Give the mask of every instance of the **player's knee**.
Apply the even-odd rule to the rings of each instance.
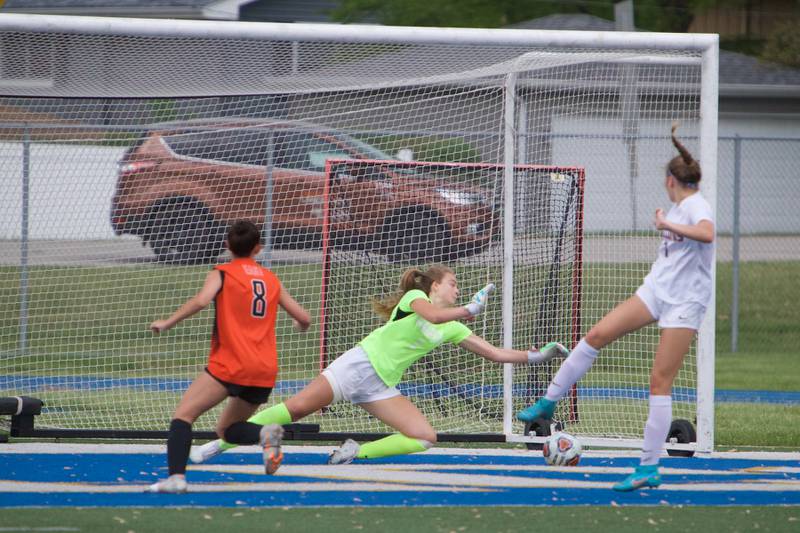
[[[437,434],[432,428],[426,431],[416,432],[414,436],[410,437],[416,439],[422,443],[426,448],[430,448],[434,446],[437,442]]]
[[[586,335],[584,339],[586,343],[597,350],[601,349],[611,341],[609,333],[602,328],[597,326],[592,327]]]
[[[656,395],[663,395],[670,394],[672,383],[672,375],[666,372],[660,372],[656,369],[653,369],[650,379],[650,393]]]
[[[430,449],[436,445],[436,441],[430,441],[423,439],[417,439],[420,444],[426,449],[424,450],[428,450]]]
[[[230,426],[226,425],[222,425],[218,424],[215,429],[215,433],[219,438],[224,440],[225,438],[225,432],[228,428]]]
[[[286,408],[293,422],[301,419],[313,413],[320,408],[315,405],[313,405],[309,402],[304,400],[292,399],[285,402]]]
[[[172,418],[174,420],[180,420],[189,424],[189,425],[193,425],[197,418],[197,417],[190,413],[184,412],[177,410],[174,414]]]

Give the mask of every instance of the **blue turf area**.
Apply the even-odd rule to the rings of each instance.
[[[92,391],[122,388],[133,388],[146,391],[159,392],[184,392],[192,380],[165,378],[110,378],[80,375],[70,376],[34,376],[0,375],[0,396],[19,395],[36,395],[36,391],[51,389],[64,390],[83,390]],[[439,397],[454,395],[461,397],[478,397],[501,398],[503,393],[502,385],[465,384],[456,386],[433,384],[402,383],[397,386],[405,395],[413,397],[421,395]],[[762,403],[796,405],[800,404],[800,391],[719,390],[715,390],[715,401],[725,403]],[[588,398],[614,398],[646,400],[649,396],[648,388],[620,388],[582,387],[578,386],[578,396]],[[308,382],[297,380],[284,380],[277,383],[275,389],[276,395],[291,395],[302,389]],[[672,390],[675,401],[692,402],[696,401],[696,390],[676,387]],[[531,396],[521,385],[515,394]]]
[[[276,476],[264,476],[259,453],[228,453],[204,465],[193,465],[189,471],[190,493],[182,495],[144,494],[144,487],[165,475],[165,456],[149,453],[105,453],[49,454],[3,453],[0,447],[0,507],[66,506],[70,507],[203,506],[242,507],[371,506],[630,505],[800,505],[800,462],[791,460],[707,458],[664,458],[663,488],[618,494],[609,488],[639,462],[633,457],[584,457],[577,468],[548,468],[537,452],[510,454],[498,451],[497,455],[423,454],[336,466],[325,465],[326,453],[287,452],[285,463]]]

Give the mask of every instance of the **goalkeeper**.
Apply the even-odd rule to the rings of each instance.
[[[436,443],[437,434],[420,410],[396,388],[405,370],[412,364],[443,343],[453,343],[489,360],[501,363],[542,363],[568,351],[555,341],[536,352],[497,348],[478,336],[458,320],[471,319],[483,311],[494,285],[490,284],[477,293],[467,306],[454,306],[459,296],[457,280],[452,270],[444,266],[432,266],[429,270],[409,269],[401,277],[399,291],[385,298],[373,300],[374,310],[387,321],[383,326],[373,331],[356,346],[340,356],[304,389],[284,402],[259,412],[247,421],[233,424],[225,431],[225,440],[215,440],[192,450],[191,458],[195,462],[202,462],[236,445],[257,443],[263,424],[287,424],[299,420],[335,402],[344,400],[355,404],[397,431],[390,436],[360,445],[349,438],[329,456],[328,464],[347,464],[356,459],[368,459],[426,451]]]
[[[630,491],[643,487],[657,487],[662,482],[657,465],[670,428],[672,415],[671,390],[674,379],[701,323],[711,296],[711,266],[713,259],[715,230],[711,207],[698,190],[701,173],[699,164],[677,138],[673,124],[672,141],[679,154],[668,162],[664,185],[673,204],[666,216],[660,208],[655,211],[655,227],[662,232],[663,239],[657,258],[643,283],[633,296],[618,305],[600,320],[574,348],[553,378],[543,398],[517,414],[518,419],[529,422],[538,418],[551,419],[557,402],[591,367],[600,349],[626,334],[640,329],[656,321],[661,331],[650,378],[649,416],[646,422],[640,466],[627,478],[612,487],[618,491]]]

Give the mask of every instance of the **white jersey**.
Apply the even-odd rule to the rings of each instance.
[[[668,231],[662,231],[663,240],[659,250],[658,256],[644,282],[655,294],[657,298],[671,304],[695,302],[707,307],[711,296],[711,269],[713,257],[714,243],[704,243],[680,236]],[[695,225],[703,220],[715,221],[709,204],[698,191],[677,204],[673,204],[666,216],[669,222],[686,225]]]

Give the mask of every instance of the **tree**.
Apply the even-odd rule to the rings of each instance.
[[[800,24],[800,20],[789,20],[775,27],[772,31],[764,46],[761,54],[761,58],[768,61],[794,67],[800,67],[800,34],[797,29]]]
[[[340,22],[376,21],[386,25],[457,27],[478,27],[493,28],[554,14],[585,13],[613,21],[613,5],[619,0],[496,0],[490,3],[483,0],[343,0],[339,8],[333,11],[333,17]],[[635,19],[637,28],[653,31],[686,32],[696,14],[713,7],[745,7],[749,0],[635,0]]]
[[[609,19],[613,16],[613,4],[612,0],[575,1],[561,2],[545,0],[536,1],[524,0],[497,0],[493,2],[482,0],[343,0],[339,8],[333,11],[333,17],[342,22],[361,22],[367,20],[373,20],[388,25],[456,27],[477,27],[494,28],[555,13],[589,13]]]

